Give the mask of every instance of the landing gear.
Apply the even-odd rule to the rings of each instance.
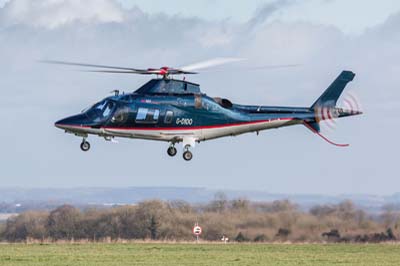
[[[189,151],[189,147],[190,147],[188,144],[186,147],[185,145],[185,150],[183,154],[183,157],[185,161],[189,161],[192,160],[193,156],[193,154]]]
[[[80,147],[82,151],[86,152],[90,150],[90,143],[84,139],[83,140],[80,146]]]
[[[191,138],[183,138],[182,143],[183,141],[183,159],[186,161],[191,161],[193,157],[192,151],[191,153],[190,148],[194,148],[196,140],[197,139]],[[169,148],[167,150],[168,155],[172,157],[176,156],[177,152],[177,150],[175,147],[176,141],[172,140],[171,139]]]
[[[185,151],[183,154],[183,156],[184,160],[189,161],[193,158],[193,154],[189,151]]]
[[[167,151],[167,152],[169,156],[173,157],[177,154],[177,150],[174,146],[170,146]]]

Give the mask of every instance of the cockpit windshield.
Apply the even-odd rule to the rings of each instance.
[[[106,100],[104,100],[100,102],[91,107],[86,113],[90,118],[96,121],[100,121],[105,119],[109,117],[111,115],[115,108],[116,104],[112,101]]]

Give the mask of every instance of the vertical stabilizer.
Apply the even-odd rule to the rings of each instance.
[[[355,75],[353,72],[349,71],[343,71],[336,79],[326,90],[316,101],[316,102],[310,107],[314,109],[317,107],[336,107],[337,102],[340,96],[348,83],[352,81],[354,79]]]

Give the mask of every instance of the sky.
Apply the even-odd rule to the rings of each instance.
[[[242,1],[208,0],[200,1],[84,0],[0,0],[0,87],[2,128],[0,135],[2,141],[0,186],[34,187],[129,186],[182,186],[224,189],[257,189],[275,193],[362,194],[388,194],[400,192],[397,164],[400,98],[400,30],[400,1],[319,0],[299,1]],[[357,95],[365,112],[363,116],[339,120],[336,129],[325,133],[337,142],[347,142],[352,145],[344,150],[330,146],[302,126],[298,126],[262,132],[259,136],[251,134],[214,140],[197,145],[193,151],[194,159],[188,164],[179,156],[171,158],[166,155],[168,144],[141,140],[119,139],[118,145],[93,136],[89,138],[93,148],[87,153],[80,152],[79,145],[81,140],[54,127],[54,122],[64,117],[77,113],[108,95],[115,89],[131,92],[147,81],[149,77],[93,74],[78,71],[74,68],[41,64],[37,61],[49,59],[135,67],[180,66],[217,57],[233,57],[246,58],[245,65],[258,66],[280,64],[301,64],[295,68],[238,72],[230,71],[205,72],[189,79],[201,84],[202,91],[212,96],[223,96],[236,103],[266,105],[310,106],[344,68],[357,73],[355,80],[348,85],[348,90]]]
[[[347,33],[359,33],[363,31],[367,28],[375,26],[382,23],[387,19],[388,15],[396,13],[396,7],[400,7],[397,0],[387,0],[379,1],[379,4],[371,0],[367,1],[363,0],[309,0],[301,1],[297,0],[295,4],[289,5],[284,9],[279,10],[268,19],[271,20],[277,19],[289,22],[304,21],[316,23],[321,23],[338,27],[343,31]],[[171,16],[194,17],[199,17],[208,20],[228,20],[240,22],[245,22],[252,18],[255,13],[265,4],[275,2],[270,0],[250,0],[244,1],[218,0],[189,1],[179,0],[164,1],[160,0],[146,1],[148,0],[118,0],[122,5],[127,8],[138,6],[144,11],[151,14],[165,13]],[[283,0],[279,2],[287,2]]]

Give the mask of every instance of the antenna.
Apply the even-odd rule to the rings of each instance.
[[[113,92],[115,96],[119,96],[120,92],[119,90],[115,90],[111,91],[112,94]]]

